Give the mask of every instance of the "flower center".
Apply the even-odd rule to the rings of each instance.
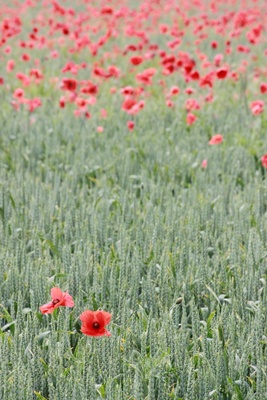
[[[97,322],[94,322],[92,325],[94,329],[98,329],[100,326],[101,325]]]
[[[52,303],[54,305],[58,304],[60,301],[60,300],[56,298],[56,299],[53,300]]]

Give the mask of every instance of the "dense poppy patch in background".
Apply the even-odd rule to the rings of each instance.
[[[186,122],[189,126],[196,122],[208,103],[218,100],[225,89],[232,101],[241,101],[235,90],[239,80],[247,79],[246,95],[249,100],[251,111],[255,116],[263,112],[266,93],[267,58],[266,41],[266,2],[244,2],[241,10],[234,0],[210,2],[202,0],[193,2],[183,1],[140,1],[133,9],[128,1],[117,1],[99,2],[79,0],[74,8],[70,2],[44,1],[40,2],[32,0],[21,3],[11,2],[0,9],[1,19],[1,63],[0,76],[4,100],[17,111],[26,108],[30,113],[42,107],[46,101],[52,102],[54,109],[66,108],[76,116],[89,119],[96,111],[95,104],[102,104],[104,95],[107,102],[114,96],[124,112],[134,116],[144,110],[147,104],[160,96],[165,98],[165,105],[177,112],[185,98],[178,93],[183,93],[197,104],[197,115],[191,112],[194,108],[186,106]],[[262,45],[262,52],[255,51]]]

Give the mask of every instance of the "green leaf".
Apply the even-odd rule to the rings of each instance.
[[[5,221],[5,218],[4,211],[3,207],[0,207],[0,215],[4,224]]]
[[[36,394],[37,399],[42,400],[49,400],[43,396],[42,396],[40,392],[34,391],[35,396]]]
[[[59,252],[57,248],[53,242],[49,239],[46,238],[40,234],[38,235],[41,240],[48,245],[53,254],[57,255],[58,256],[59,256]]]
[[[211,325],[211,323],[216,313],[214,310],[213,312],[211,312],[207,320],[207,331],[209,332]]]
[[[240,400],[244,400],[243,397],[243,396],[240,390],[238,385],[234,382],[233,381],[230,377],[227,377],[227,380],[228,382],[232,387],[234,391],[237,395],[237,399]]]
[[[44,368],[45,371],[48,372],[49,368],[48,364],[41,358],[39,360],[42,364]]]
[[[214,297],[217,301],[220,306],[221,304],[220,299],[218,297],[211,287],[207,285],[205,285],[206,287],[209,291]]]
[[[103,384],[101,385],[95,385],[96,389],[96,390],[101,397],[101,398],[105,398],[105,388]]]
[[[13,209],[16,210],[16,207],[15,202],[12,195],[11,194],[10,192],[9,195],[9,196]]]
[[[0,305],[0,306],[4,313],[3,317],[5,318],[8,323],[11,323],[13,320],[6,308],[1,304]]]
[[[1,328],[2,333],[3,332],[8,329],[8,328],[13,326],[16,322],[16,320],[13,321],[5,325]],[[11,333],[14,334],[14,326],[11,330],[10,328]]]

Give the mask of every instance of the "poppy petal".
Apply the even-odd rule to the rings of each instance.
[[[44,314],[49,314],[53,313],[55,307],[53,303],[51,302],[46,304],[45,304],[39,308],[43,315]]]
[[[94,319],[94,312],[90,310],[88,310],[84,311],[80,316],[80,320],[86,325],[89,325],[93,323]]]
[[[64,295],[62,291],[57,287],[55,287],[51,289],[51,296],[53,300],[57,299],[61,301],[62,300]]]
[[[98,321],[100,319],[102,323],[103,320],[104,325],[108,325],[109,324],[111,320],[111,316],[112,316],[111,314],[105,311],[100,310],[100,311],[97,312],[97,317]]]
[[[105,328],[99,329],[96,330],[96,329],[91,328],[91,329],[85,326],[82,326],[81,328],[81,332],[89,336],[105,336],[107,331],[106,330]]]
[[[72,307],[71,308],[74,306],[74,302],[72,297],[69,293],[65,292],[64,295],[64,305],[68,307]]]

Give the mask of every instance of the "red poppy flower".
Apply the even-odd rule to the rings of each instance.
[[[223,67],[219,68],[216,72],[217,78],[220,79],[225,79],[228,73],[228,69],[226,67]]]
[[[171,108],[175,105],[174,104],[171,100],[167,100],[166,103],[167,107]]]
[[[214,63],[216,67],[219,67],[223,59],[223,54],[219,54],[221,53],[217,54],[214,58]]]
[[[267,83],[264,83],[264,82],[260,84],[260,90],[262,94],[263,94],[267,93]]]
[[[197,118],[194,114],[189,112],[187,115],[186,120],[187,125],[193,125]]]
[[[267,169],[267,154],[266,154],[261,157],[262,166]]]
[[[251,112],[255,115],[261,114],[264,110],[264,102],[260,100],[256,100],[256,101],[251,102],[250,106],[251,110]]]
[[[25,53],[21,56],[21,60],[26,62],[30,60],[30,56],[28,54]]]
[[[209,144],[212,145],[220,144],[223,140],[223,136],[219,134],[214,135],[211,139],[210,138]]]
[[[59,102],[60,107],[63,108],[65,107],[66,100],[65,100],[64,96],[61,96]]]
[[[109,336],[112,334],[107,330],[105,328],[105,326],[109,324],[111,319],[111,314],[107,312],[101,310],[97,311],[85,310],[80,316],[80,320],[82,321],[82,325],[81,330],[85,335],[92,336]]]
[[[122,105],[122,109],[127,112],[128,112],[136,105],[136,101],[131,97],[129,97],[131,96],[127,97],[124,101]]]
[[[201,77],[200,76],[198,71],[192,71],[190,74],[191,79],[193,80],[197,80]]]
[[[6,71],[9,72],[11,72],[15,67],[15,61],[11,59],[9,60],[8,61],[6,67]]]
[[[140,56],[133,56],[130,60],[131,63],[136,66],[142,63],[143,62],[143,58]]]
[[[67,78],[63,78],[62,83],[62,89],[64,90],[75,91],[77,87],[77,81],[74,79]]]
[[[185,108],[188,112],[194,110],[200,109],[200,105],[199,105],[198,101],[192,98],[188,98],[190,99],[187,99],[185,104]]]
[[[211,43],[211,47],[214,49],[216,49],[218,47],[218,43],[216,41],[212,41]]]
[[[201,166],[203,169],[207,168],[208,163],[207,160],[208,159],[204,159],[201,164]]]
[[[170,95],[173,96],[179,94],[180,90],[177,86],[172,86],[170,90]]]
[[[13,94],[13,97],[17,99],[23,98],[24,96],[24,90],[20,88],[19,88],[15,89],[15,90]]]
[[[51,293],[52,301],[40,307],[40,311],[44,314],[49,314],[53,313],[54,309],[58,308],[59,306],[70,307],[72,308],[74,306],[74,302],[72,296],[70,296],[67,292],[63,292],[57,287],[55,287],[51,289]]]
[[[189,95],[193,94],[194,92],[195,94],[195,90],[193,88],[189,87],[185,89],[185,93]]]
[[[129,130],[133,130],[135,125],[133,121],[128,121],[127,124],[127,126]]]
[[[199,84],[200,87],[208,86],[213,87],[213,84],[214,72],[212,71],[210,72],[206,75],[200,79]]]

